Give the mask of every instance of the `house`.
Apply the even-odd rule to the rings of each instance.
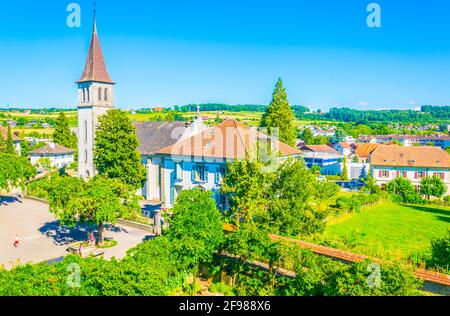
[[[333,148],[341,154],[347,157],[353,152],[353,148],[352,148],[351,144],[350,144],[346,142],[340,142],[333,145]]]
[[[372,170],[372,175],[377,184],[383,187],[389,182],[399,176],[409,179],[418,190],[420,189],[420,183],[422,178],[429,176],[438,176],[443,180],[448,189],[447,195],[450,193],[450,155],[440,147],[407,147],[392,145],[379,145],[370,155],[370,162]]]
[[[353,152],[349,157],[350,159],[354,159],[356,157],[359,163],[367,163],[369,160],[369,155],[379,146],[378,144],[370,143],[363,143],[361,144],[356,144],[355,148]]]
[[[21,154],[21,145],[22,139],[18,137],[15,133],[12,133],[12,139],[16,150],[18,155],[20,156]],[[7,139],[8,132],[6,128],[0,125],[0,137],[2,137],[5,142]]]
[[[305,163],[308,168],[312,168],[316,166],[320,168],[320,173],[323,175],[340,175],[342,170],[341,162],[343,161],[344,156],[337,151],[331,147],[327,145],[305,145],[300,148],[302,152],[301,155]]]
[[[43,147],[29,152],[30,160],[31,164],[35,165],[39,165],[41,159],[49,159],[52,167],[59,168],[63,168],[68,166],[74,162],[74,155],[75,151],[60,145],[52,143],[49,143]]]
[[[156,132],[165,130],[156,135],[157,140],[147,140],[146,134],[154,138],[155,134],[146,127],[137,125],[137,131],[141,144],[140,149],[143,161],[147,169],[147,180],[141,194],[148,200],[152,201],[156,204],[160,203],[163,208],[171,208],[178,195],[183,190],[196,188],[212,191],[218,207],[223,210],[228,207],[226,197],[219,193],[222,180],[226,172],[227,162],[243,159],[248,155],[256,154],[257,144],[270,144],[273,153],[278,153],[275,159],[285,159],[289,157],[298,157],[300,153],[296,148],[289,146],[261,133],[254,128],[250,128],[235,120],[227,120],[213,127],[203,129],[200,125],[201,119],[198,115],[197,121],[188,127],[181,122],[170,122],[165,125],[150,127]],[[161,122],[152,122],[157,124]]]

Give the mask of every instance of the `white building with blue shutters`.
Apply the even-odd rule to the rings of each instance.
[[[271,152],[276,153],[276,159],[285,159],[289,157],[298,157],[301,152],[297,149],[287,145],[239,122],[232,120],[228,120],[214,127],[205,127],[198,113],[197,119],[191,126],[181,122],[147,122],[135,123],[137,133],[141,144],[139,150],[147,170],[147,179],[140,193],[147,200],[148,204],[159,205],[163,208],[171,208],[181,191],[196,188],[211,191],[219,209],[227,209],[226,197],[219,192],[228,163],[253,154],[257,144],[270,144]]]

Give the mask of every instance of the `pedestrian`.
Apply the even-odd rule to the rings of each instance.
[[[18,235],[15,235],[14,242],[14,246],[16,249],[19,245],[19,239]]]
[[[83,244],[81,241],[79,248],[79,253],[80,257],[83,257]]]

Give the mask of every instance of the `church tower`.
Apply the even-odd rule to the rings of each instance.
[[[94,25],[92,37],[84,70],[81,78],[77,81],[78,87],[78,175],[83,178],[87,179],[95,175],[95,167],[93,161],[93,157],[95,132],[99,116],[103,115],[110,109],[114,107],[114,83],[111,79],[107,70],[101,48],[99,38],[97,32],[96,20],[94,16]]]

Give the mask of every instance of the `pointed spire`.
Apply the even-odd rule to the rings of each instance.
[[[103,55],[100,44],[99,38],[97,33],[96,18],[96,14],[94,9],[94,21],[93,32],[89,50],[84,70],[82,75],[78,82],[79,83],[93,81],[108,83],[114,83],[111,79],[107,70]]]

